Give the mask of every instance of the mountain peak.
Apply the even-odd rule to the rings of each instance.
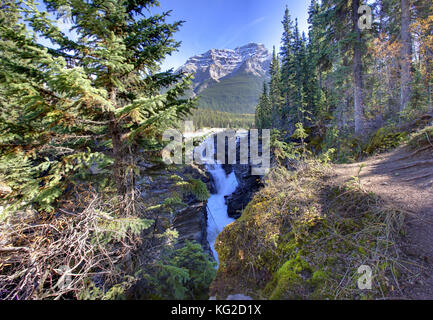
[[[238,71],[241,71],[258,77],[267,76],[271,59],[271,55],[263,44],[250,43],[243,46],[238,47],[234,49],[212,49],[202,54],[191,57],[187,61],[179,70],[189,74],[194,74],[195,78],[193,82],[194,93],[197,94],[214,83],[218,83],[222,79],[226,77],[230,77]]]
[[[264,49],[266,50],[265,46],[263,44],[259,43],[248,43],[248,44],[235,48],[235,50],[246,48],[257,48]]]

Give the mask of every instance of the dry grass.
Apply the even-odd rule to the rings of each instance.
[[[213,289],[213,294],[223,297],[228,294],[239,292],[249,294],[257,298],[287,299],[369,299],[390,297],[399,287],[400,271],[403,267],[395,241],[401,229],[404,217],[401,212],[389,207],[378,197],[363,190],[355,177],[346,185],[334,185],[329,178],[333,175],[328,168],[315,161],[300,164],[295,172],[290,172],[282,168],[275,168],[268,177],[265,188],[258,192],[237,222],[227,227],[218,239],[217,249],[220,256],[221,264]],[[357,271],[361,265],[367,265],[373,270],[373,289],[364,291],[358,288],[357,281],[360,276]]]

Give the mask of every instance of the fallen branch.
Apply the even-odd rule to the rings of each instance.
[[[1,261],[6,257],[7,268],[0,262],[0,300],[49,299],[78,298],[80,293],[86,288],[89,279],[96,279],[105,286],[109,287],[117,283],[122,283],[125,273],[117,267],[119,263],[126,263],[140,242],[139,238],[128,232],[112,241],[107,242],[99,236],[104,234],[104,226],[112,222],[109,214],[103,215],[99,212],[114,212],[115,205],[109,201],[103,201],[91,188],[89,190],[78,190],[74,202],[58,210],[66,215],[54,216],[44,224],[24,225],[17,223],[10,225],[0,225],[0,238],[2,242],[0,247]],[[118,233],[119,231],[110,229],[109,233]]]
[[[407,165],[395,168],[390,171],[392,172],[397,170],[401,170],[410,168],[418,166],[429,165],[433,165],[433,160],[421,160],[423,161],[418,161],[412,162]]]
[[[402,181],[407,182],[408,182],[417,180],[430,177],[433,176],[433,173],[428,173],[430,174],[425,174],[411,178],[405,179]]]
[[[0,253],[7,253],[21,251],[28,251],[26,252],[30,251],[30,249],[26,247],[10,247],[6,248],[0,248]]]
[[[397,159],[394,161],[399,161],[414,157],[416,155],[431,148],[433,148],[433,145],[428,145],[428,146],[418,149],[412,153],[403,157]]]

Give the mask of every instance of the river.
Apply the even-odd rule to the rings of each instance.
[[[216,193],[212,194],[208,200],[207,207],[207,239],[215,259],[219,265],[218,255],[215,249],[215,244],[217,237],[227,225],[235,221],[236,220],[228,216],[227,210],[227,206],[225,197],[230,195],[235,192],[238,186],[238,182],[234,171],[227,175],[221,164],[217,163],[214,159],[214,136],[213,134],[203,141],[199,148],[201,149],[201,161],[204,162],[207,170],[211,175],[214,182]],[[245,137],[249,133],[245,130],[239,130],[237,133],[237,143],[241,137]]]
[[[231,195],[231,194],[236,191],[238,184],[234,171],[227,176],[225,171],[220,164],[209,164],[207,167],[208,171],[212,176],[215,184],[216,194],[212,194],[208,200],[207,209],[207,238],[215,259],[219,264],[218,255],[215,249],[215,244],[218,234],[229,224],[235,221],[234,219],[229,217],[227,213],[227,206],[225,196]]]

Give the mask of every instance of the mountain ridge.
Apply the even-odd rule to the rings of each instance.
[[[196,55],[188,59],[185,64],[176,71],[194,75],[192,91],[192,96],[200,95],[199,108],[220,111],[236,113],[254,113],[263,82],[269,80],[269,67],[272,57],[263,44],[251,43],[232,49],[212,49],[202,54]]]

